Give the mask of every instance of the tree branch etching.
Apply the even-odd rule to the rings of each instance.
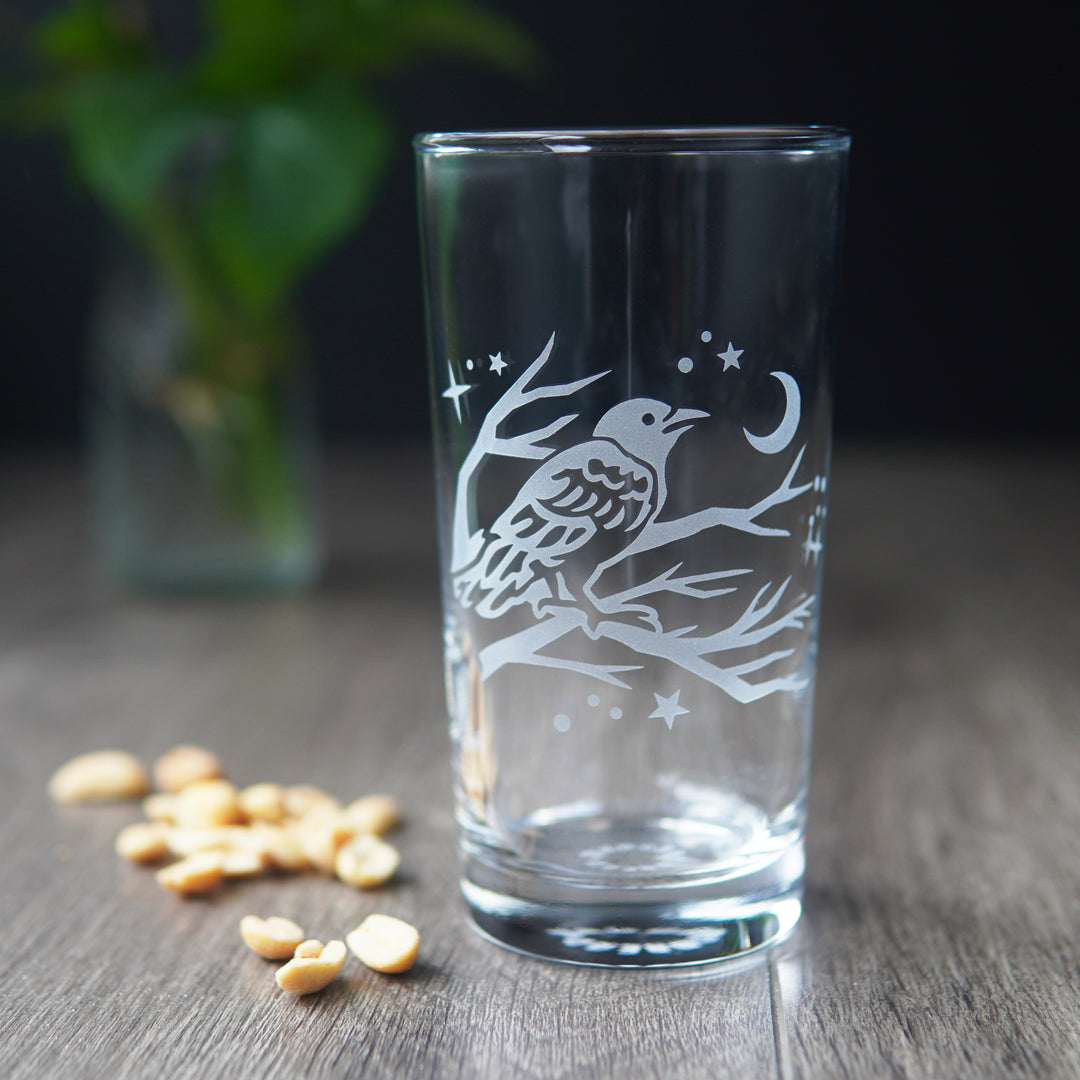
[[[659,518],[667,490],[663,474],[667,451],[692,420],[707,415],[693,410],[677,411],[652,399],[633,399],[613,409],[597,425],[592,439],[562,452],[547,443],[579,415],[570,411],[544,426],[510,437],[499,430],[519,408],[542,399],[568,398],[610,373],[605,371],[570,382],[534,386],[555,345],[554,333],[538,356],[488,412],[458,474],[452,531],[451,574],[457,600],[486,618],[496,618],[514,605],[530,604],[536,623],[491,643],[478,652],[483,680],[507,665],[519,664],[573,671],[614,686],[630,688],[622,676],[642,666],[593,663],[543,651],[575,631],[616,643],[640,655],[664,659],[712,684],[744,704],[776,692],[801,690],[807,679],[795,672],[751,680],[797,652],[794,647],[780,648],[742,663],[721,664],[716,655],[764,643],[785,631],[804,631],[812,618],[813,596],[788,596],[791,579],[762,585],[731,624],[715,632],[699,633],[697,625],[668,630],[646,598],[668,594],[704,600],[738,592],[738,578],[753,572],[744,568],[680,575],[681,560],[652,578],[601,598],[595,588],[603,574],[632,556],[673,544],[720,525],[760,538],[789,537],[791,531],[762,524],[765,512],[805,494],[814,484],[794,482],[807,448],[802,446],[780,484],[749,507],[710,507],[679,517]],[[543,462],[499,521],[486,529],[477,522],[477,476],[485,461],[494,455]],[[601,528],[612,529],[617,522],[629,539],[618,552],[599,562],[574,592],[559,566]],[[666,432],[666,449],[647,454],[622,433],[630,415],[641,416],[652,434]],[[490,599],[475,602],[475,593],[487,589]]]

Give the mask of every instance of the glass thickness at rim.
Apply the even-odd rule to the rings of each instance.
[[[833,126],[762,125],[724,127],[664,128],[557,129],[427,133],[418,134],[412,141],[417,152],[427,155],[451,154],[522,153],[651,154],[664,153],[726,154],[751,151],[756,152],[830,151],[847,150],[851,137],[845,129]]]

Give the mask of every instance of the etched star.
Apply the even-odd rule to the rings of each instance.
[[[742,370],[739,359],[744,351],[743,349],[735,349],[732,342],[729,341],[725,352],[716,354],[724,361],[724,366],[722,370],[725,372],[731,367]]]
[[[671,731],[675,718],[680,715],[688,714],[689,710],[679,705],[679,698],[681,691],[677,690],[667,698],[654,692],[657,706],[656,710],[648,718],[662,718]]]
[[[442,392],[443,397],[452,400],[459,423],[461,422],[461,405],[460,398],[472,388],[471,384],[458,383],[452,365],[451,361],[448,360],[448,368],[450,380],[450,384],[447,389]]]
[[[508,362],[502,360],[501,351],[493,355],[489,354],[490,366],[490,370],[501,376],[502,371],[508,366]]]
[[[804,553],[804,564],[808,564],[812,556],[816,565],[823,550],[823,546],[821,542],[809,537],[802,545]]]

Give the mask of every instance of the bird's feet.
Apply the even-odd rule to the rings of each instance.
[[[635,626],[643,624],[656,634],[664,633],[664,628],[656,610],[647,605],[621,604],[606,603],[602,606],[596,605],[594,610],[586,610],[580,607],[547,603],[533,609],[540,620],[555,617],[564,618],[570,616],[590,639],[597,640],[606,636],[602,629],[604,623],[613,621]]]
[[[609,600],[596,603],[597,612],[596,623],[597,632],[589,636],[600,637],[599,627],[603,621],[616,621],[636,626],[642,624],[658,634],[663,632],[663,626],[657,611],[649,605],[622,603],[613,603]],[[591,615],[588,621],[591,627],[593,621]]]

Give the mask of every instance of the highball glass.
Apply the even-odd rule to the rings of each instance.
[[[481,932],[513,949],[571,962],[617,966],[692,965],[745,954],[786,936],[801,914],[805,809],[830,445],[830,371],[848,136],[837,128],[754,128],[435,134],[416,138],[441,545],[447,688],[467,907]]]

